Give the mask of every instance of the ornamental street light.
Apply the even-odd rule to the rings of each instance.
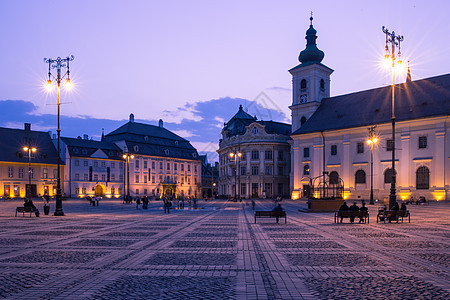
[[[57,151],[58,155],[57,160],[57,176],[56,201],[54,216],[65,216],[62,207],[61,182],[61,176],[60,167],[61,163],[60,152],[60,103],[60,88],[62,79],[67,75],[65,86],[69,90],[72,86],[72,82],[71,84],[70,77],[69,62],[74,60],[74,56],[72,55],[69,57],[64,58],[56,57],[58,59],[44,58],[44,62],[48,64],[48,78],[46,87],[48,91],[52,91],[52,77],[56,80],[57,84],[57,119],[58,117],[57,126]],[[56,79],[51,72],[51,68],[56,69],[57,74]],[[63,76],[61,74],[61,69],[63,68],[67,69]]]
[[[36,147],[26,146],[24,148],[23,146],[23,151],[27,152],[28,154],[28,161],[29,165],[28,172],[28,178],[27,193],[26,191],[28,200],[31,200],[31,177],[32,173],[31,164],[31,153],[33,153],[37,151]]]
[[[395,205],[396,201],[396,183],[395,160],[395,113],[394,109],[395,99],[395,69],[401,67],[402,63],[401,58],[400,43],[404,40],[403,36],[396,35],[394,31],[390,32],[384,25],[381,30],[385,33],[386,38],[385,49],[385,62],[386,66],[390,66],[392,69],[392,129],[392,173],[390,193],[389,200],[389,210]],[[396,49],[398,46],[398,52],[396,55]],[[390,45],[391,51],[389,48]]]
[[[126,195],[127,199],[126,199],[127,201],[130,196],[130,192],[129,190],[130,184],[129,167],[129,163],[130,159],[134,159],[134,156],[135,155],[126,153],[127,154],[123,154],[123,158],[125,159],[126,167],[126,181],[127,179],[126,188]]]
[[[237,200],[239,197],[239,186],[237,182],[237,178],[238,166],[237,164],[238,160],[236,160],[242,156],[242,153],[238,152],[232,152],[228,155],[233,159],[234,157],[235,169],[235,196]]]
[[[367,142],[367,143],[370,147],[371,152],[370,177],[370,199],[369,204],[372,205],[374,204],[373,189],[373,151],[374,145],[378,142],[378,138],[374,135],[374,129],[377,127],[375,126],[371,126],[369,129],[369,136]]]

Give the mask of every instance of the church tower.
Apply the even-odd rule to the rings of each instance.
[[[292,104],[289,108],[291,109],[292,125],[292,132],[294,132],[302,126],[316,110],[320,104],[322,99],[330,96],[330,75],[334,71],[321,63],[324,57],[324,52],[318,49],[316,43],[317,36],[316,35],[317,31],[312,26],[313,17],[311,15],[310,22],[310,26],[306,33],[306,48],[300,52],[299,58],[300,64],[289,70],[292,76],[292,81],[293,99]]]

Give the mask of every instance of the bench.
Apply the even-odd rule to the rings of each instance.
[[[410,223],[410,214],[408,210],[391,211],[383,210],[384,211],[379,211],[377,217],[377,223],[382,221],[385,223],[386,223],[386,219],[389,221],[396,220],[398,224],[400,217],[401,219],[403,224],[403,218],[408,218],[408,222]]]
[[[284,217],[285,219],[285,224],[287,221],[286,211],[255,211],[255,224],[257,218],[277,218]]]
[[[16,207],[15,217],[16,216],[17,218],[17,213],[22,213],[24,217],[25,215],[25,213],[29,213],[31,215],[28,217],[31,217],[32,213],[35,213],[39,211],[36,209],[31,208],[33,207]]]
[[[337,223],[339,222],[339,218],[351,218],[349,217],[358,218],[364,218],[364,223],[369,223],[370,221],[369,216],[369,212],[367,211],[336,211],[335,214],[334,218],[334,222]]]

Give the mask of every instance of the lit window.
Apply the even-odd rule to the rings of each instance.
[[[303,169],[303,175],[310,175],[310,169],[309,165],[305,165]]]

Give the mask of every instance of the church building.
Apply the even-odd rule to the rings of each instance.
[[[391,103],[391,86],[362,91],[338,96],[330,97],[330,77],[333,70],[321,63],[324,57],[324,52],[318,49],[316,43],[316,31],[313,26],[311,17],[311,24],[306,33],[307,46],[299,55],[300,64],[288,71],[292,74],[293,99],[290,107],[292,120],[291,151],[291,198],[310,197],[310,190],[313,179],[327,172],[330,177],[342,179],[344,183],[344,199],[369,199],[371,184],[370,176],[373,176],[373,184],[374,198],[382,200],[389,196],[392,177],[392,151],[395,151],[396,191],[398,200],[423,197],[429,200],[450,200],[450,140],[449,135],[450,115],[450,74],[412,81],[409,72],[406,82],[395,85],[395,108],[396,124],[394,150],[392,146]],[[372,149],[367,142],[371,131],[377,138],[377,142]],[[371,162],[373,162],[373,171],[371,174]]]

